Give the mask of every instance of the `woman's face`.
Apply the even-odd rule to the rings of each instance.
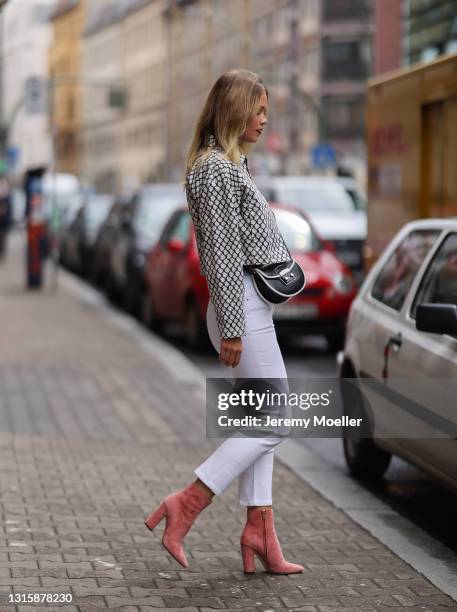
[[[256,113],[247,126],[245,131],[241,137],[241,142],[256,143],[261,134],[264,127],[267,124],[268,102],[267,96],[264,90],[259,100]]]

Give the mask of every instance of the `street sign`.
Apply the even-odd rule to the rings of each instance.
[[[336,163],[336,153],[334,148],[331,144],[325,143],[320,143],[312,147],[311,152],[311,157],[312,163],[315,168],[324,168],[330,166],[334,166]]]
[[[35,114],[46,113],[48,109],[48,83],[47,79],[36,76],[31,76],[26,79],[25,84],[25,111],[29,114]]]

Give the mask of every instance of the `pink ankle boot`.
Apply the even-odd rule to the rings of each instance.
[[[286,574],[299,573],[303,572],[304,567],[298,564],[287,562],[284,558],[277,536],[274,523],[273,508],[248,508],[247,513],[247,522],[240,539],[243,561],[244,573],[253,573],[256,571],[254,555],[258,556],[268,572],[276,574]]]
[[[182,540],[189,530],[198,515],[212,501],[205,492],[193,482],[182,490],[167,496],[161,503],[158,508],[149,515],[145,521],[145,525],[152,531],[162,519],[166,516],[166,524],[162,539],[162,544],[171,555],[184,567],[188,567],[188,562],[182,547]]]

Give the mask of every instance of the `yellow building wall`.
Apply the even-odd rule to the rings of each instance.
[[[87,0],[80,0],[77,5],[62,14],[56,16],[52,19],[53,41],[49,50],[49,72],[54,81],[54,94],[53,99],[56,152],[56,167],[58,172],[68,172],[79,175],[80,171],[80,159],[82,116],[82,90],[83,84],[79,80],[82,69],[82,39],[87,17]]]

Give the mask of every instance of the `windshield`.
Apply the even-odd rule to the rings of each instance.
[[[153,242],[158,239],[159,235],[172,212],[182,204],[182,198],[172,197],[161,197],[160,199],[156,198],[152,199],[145,199],[140,202],[134,218],[134,224],[138,232],[142,234],[142,238],[152,245]]]
[[[297,207],[307,213],[343,215],[353,213],[356,208],[353,200],[344,187],[337,184],[332,185],[312,186],[279,187],[277,191],[277,200],[282,203]]]
[[[307,220],[293,212],[287,210],[277,209],[273,209],[275,214],[278,226],[286,244],[290,251],[303,252],[317,251],[320,247],[320,242],[310,226]]]
[[[108,195],[98,195],[90,198],[87,204],[85,211],[86,216],[89,227],[99,227],[101,224],[107,216],[113,203],[113,197]]]
[[[358,190],[346,187],[346,190],[353,202],[354,208],[356,210],[362,211],[366,211],[367,207],[366,197],[360,192]]]

